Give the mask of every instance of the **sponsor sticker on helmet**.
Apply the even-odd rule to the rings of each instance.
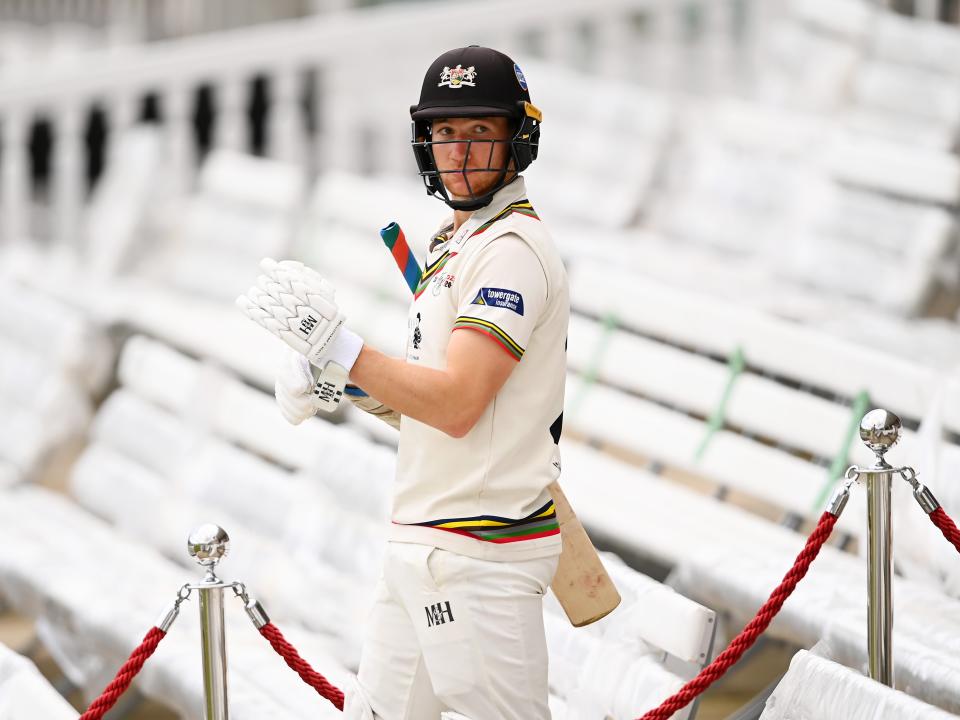
[[[527,83],[524,75],[518,64],[514,63],[514,68],[515,74],[520,85],[523,90],[526,91],[528,90]]]
[[[457,89],[464,86],[474,87],[477,74],[474,65],[464,69],[459,63],[455,68],[450,68],[445,66],[441,74],[441,80],[437,87],[449,86],[452,89]]]
[[[480,289],[471,304],[496,307],[510,310],[522,316],[524,315],[524,307],[522,295],[516,291],[500,288],[487,288],[485,287]]]

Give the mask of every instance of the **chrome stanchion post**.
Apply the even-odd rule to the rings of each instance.
[[[204,679],[204,720],[228,720],[227,682],[227,669],[223,599],[223,590],[233,585],[222,581],[216,575],[216,565],[226,554],[229,548],[229,537],[223,529],[213,524],[204,524],[192,532],[187,541],[188,553],[207,570],[203,580],[188,587],[198,591],[199,597],[202,644],[202,659]]]
[[[869,595],[868,618],[868,649],[869,671],[871,678],[888,686],[893,687],[892,630],[893,622],[892,579],[891,491],[893,474],[897,471],[885,461],[884,455],[899,440],[901,428],[900,418],[884,409],[877,409],[865,414],[860,425],[860,436],[865,445],[877,455],[873,467],[857,469],[857,475],[866,481],[868,493],[868,575]]]

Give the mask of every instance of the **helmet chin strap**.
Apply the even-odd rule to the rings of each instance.
[[[479,196],[460,199],[460,196],[450,196],[445,187],[444,197],[440,198],[450,207],[455,210],[468,211],[473,211],[487,206],[491,202],[494,195],[500,190],[508,185],[520,175],[516,172],[509,182],[504,182],[507,174],[510,170],[509,166],[502,169],[499,176],[491,189]],[[469,188],[469,179],[467,183]],[[466,178],[466,174],[462,173]]]
[[[491,201],[494,193],[489,193],[474,200],[458,200],[454,198],[448,199],[444,199],[444,202],[451,208],[458,211],[474,211],[487,206]]]

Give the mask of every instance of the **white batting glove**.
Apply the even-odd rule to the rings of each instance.
[[[298,425],[313,415],[319,410],[330,411],[339,404],[347,378],[347,372],[337,363],[328,363],[322,372],[310,364],[306,357],[290,349],[284,356],[275,381],[275,397],[283,417],[293,425]]]
[[[258,276],[256,284],[236,299],[236,304],[247,316],[278,337],[318,367],[323,367],[329,359],[338,362],[349,371],[359,352],[359,347],[336,347],[336,341],[343,329],[344,317],[335,304],[335,288],[317,272],[297,261],[275,261],[267,257],[259,263],[264,274]],[[330,356],[334,350],[340,350],[337,357]],[[351,359],[349,349],[357,350]],[[354,346],[356,342],[348,342],[347,346]]]
[[[320,370],[319,375],[310,382],[309,398],[313,407],[309,415],[319,408],[330,413],[339,405],[348,376],[362,348],[363,340],[343,325],[344,317],[334,301],[335,291],[332,285],[313,270],[296,261],[275,261],[266,257],[259,265],[264,272],[246,294],[238,297],[235,304],[250,318],[281,339],[291,348]],[[294,398],[299,398],[302,374],[298,377],[288,369],[284,392],[277,391],[277,398],[288,420],[296,425],[305,418],[306,406],[301,409]]]

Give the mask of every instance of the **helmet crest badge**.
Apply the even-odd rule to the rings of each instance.
[[[459,63],[455,68],[445,67],[441,73],[441,81],[438,85],[438,87],[448,86],[452,89],[457,89],[463,86],[474,87],[477,74],[474,65],[464,69]]]

